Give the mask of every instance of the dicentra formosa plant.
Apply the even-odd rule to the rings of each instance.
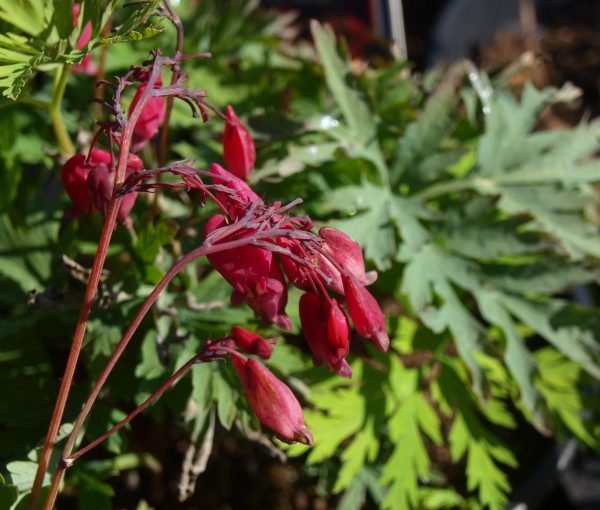
[[[202,350],[186,363],[130,415],[94,441],[74,452],[76,439],[101,389],[140,323],[159,295],[180,270],[199,257],[206,256],[212,265],[233,288],[233,304],[246,304],[266,323],[288,329],[292,326],[286,312],[288,281],[305,292],[300,301],[300,320],[316,365],[325,364],[341,376],[351,377],[351,369],[345,358],[349,352],[350,326],[344,304],[358,334],[372,341],[380,351],[387,351],[389,344],[384,317],[376,301],[366,287],[376,279],[376,273],[366,271],[360,246],[345,234],[333,228],[323,227],[315,234],[311,218],[294,216],[289,211],[302,200],[297,199],[286,205],[279,202],[268,203],[256,194],[244,180],[254,167],[255,150],[251,135],[229,105],[226,116],[206,101],[206,92],[184,88],[184,74],[178,71],[185,56],[178,51],[174,57],[167,57],[154,50],[143,67],[134,67],[114,84],[104,81],[98,84],[113,89],[112,101],[100,101],[113,118],[111,122],[101,122],[86,155],[78,153],[65,162],[62,173],[64,186],[73,203],[69,216],[99,212],[105,216],[105,221],[65,375],[42,455],[30,503],[32,507],[39,496],[40,478],[44,473],[62,415],[85,327],[112,232],[117,220],[130,225],[129,213],[139,192],[155,191],[159,188],[178,188],[199,190],[203,206],[210,199],[220,211],[207,221],[202,243],[175,263],[141,306],[101,373],[85,403],[67,440],[44,507],[50,509],[57,496],[65,470],[78,458],[96,446],[142,411],[196,364],[230,358],[257,418],[283,441],[312,444],[312,436],[305,424],[301,406],[291,390],[257,359],[246,357],[251,354],[267,359],[273,350],[272,342],[236,326],[228,336],[206,342]],[[207,121],[211,110],[226,122],[223,139],[224,159],[232,172],[215,163],[208,170],[196,169],[190,161],[176,162],[159,168],[143,169],[143,162],[134,153],[156,136],[162,122],[168,123],[165,107],[174,97],[187,102],[195,115]],[[135,81],[140,82],[127,117],[121,105],[122,92]],[[164,66],[173,68],[173,82],[165,86],[161,79]],[[108,139],[107,149],[96,147],[104,134]],[[162,181],[165,173],[178,178]]]

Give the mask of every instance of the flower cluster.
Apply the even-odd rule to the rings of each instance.
[[[155,169],[144,170],[141,160],[132,153],[128,158],[124,184],[114,191],[115,166],[112,151],[91,148],[87,157],[78,153],[65,163],[62,174],[64,186],[73,203],[71,215],[87,214],[95,210],[105,214],[113,197],[122,197],[117,219],[127,221],[138,192],[161,188],[194,188],[200,191],[203,205],[208,198],[220,208],[205,224],[200,252],[232,287],[231,304],[249,306],[264,323],[289,330],[292,325],[286,311],[289,283],[303,291],[299,304],[301,326],[315,365],[325,365],[342,377],[351,377],[352,370],[346,359],[350,349],[351,321],[357,333],[385,352],[389,345],[384,315],[367,287],[377,278],[376,272],[367,272],[360,246],[348,236],[335,228],[323,227],[315,234],[311,218],[291,215],[289,211],[300,199],[286,205],[279,202],[266,203],[245,181],[255,166],[256,153],[251,135],[229,105],[225,115],[219,114],[225,121],[223,140],[224,161],[229,170],[218,164],[212,164],[209,171],[196,169],[186,161]],[[240,327],[234,327],[227,337],[207,342],[200,357],[201,361],[212,361],[229,355],[247,395],[251,407],[259,420],[285,441],[312,442],[312,437],[305,425],[301,407],[291,390],[259,361],[246,355],[269,359],[275,343]],[[135,109],[138,116],[131,132],[132,148],[135,152],[155,136],[164,118],[165,96],[172,95],[196,104],[204,117],[206,113],[205,93],[185,90],[176,84],[163,88],[160,77],[160,66],[155,59],[152,89],[148,90],[149,73],[138,67],[129,74],[142,81],[129,110],[130,120]],[[168,172],[182,178],[183,184],[150,179]],[[116,126],[124,126],[119,103],[110,108],[117,118]],[[113,133],[111,127],[107,130],[110,140],[120,140],[124,132]],[[115,90],[117,98],[127,82],[123,79]],[[139,101],[144,101],[142,109],[136,107]]]
[[[233,288],[232,304],[246,303],[264,322],[289,329],[291,325],[285,310],[287,302],[287,281],[305,292],[300,300],[300,317],[304,335],[312,352],[315,365],[325,364],[340,375],[350,377],[351,371],[346,359],[350,344],[350,328],[347,314],[342,306],[343,301],[359,335],[370,340],[382,351],[386,351],[389,345],[384,316],[375,299],[365,287],[376,280],[376,272],[366,272],[361,247],[341,231],[330,227],[322,227],[317,235],[311,233],[312,221],[308,218],[300,218],[281,214],[281,203],[265,204],[247,184],[217,164],[210,167],[213,183],[225,190],[214,192],[224,214],[213,215],[206,224],[204,234],[206,240],[212,242],[211,237],[220,234],[215,245],[239,241],[241,246],[207,255],[210,262]],[[252,237],[261,233],[265,236],[258,240]],[[241,244],[245,238],[251,240],[246,244]],[[232,229],[227,225],[236,225],[240,227]]]
[[[96,210],[105,216],[113,194],[114,183],[115,161],[112,152],[91,147],[87,156],[79,152],[67,160],[62,169],[62,179],[63,185],[73,204],[68,214],[71,217],[88,214]],[[157,135],[165,113],[164,97],[153,97],[147,101],[133,129],[133,149],[137,152]],[[133,207],[137,196],[136,191],[124,196],[120,206],[117,218],[121,223],[129,223],[129,214]],[[128,156],[126,171],[126,176],[143,169],[143,161],[136,155],[132,153]],[[142,81],[130,106],[130,114],[135,107],[146,87],[146,82]],[[160,86],[160,78],[155,85],[155,89]]]

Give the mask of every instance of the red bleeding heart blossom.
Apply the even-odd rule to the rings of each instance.
[[[226,170],[221,166],[217,164],[211,164],[210,167],[213,183],[218,186],[222,186],[229,192],[215,191],[215,196],[228,212],[228,216],[234,221],[243,215],[248,205],[253,202],[261,200],[259,196],[243,181]]]
[[[325,363],[333,370],[343,377],[350,377],[352,372],[345,358],[349,350],[349,325],[345,314],[335,299],[326,298],[312,293],[305,293],[300,299],[299,310],[302,329],[306,340],[312,352],[315,367]]]
[[[251,407],[253,411],[261,423],[273,430],[282,441],[289,443],[294,441],[309,445],[313,444],[313,437],[305,424],[302,409],[298,401],[288,386],[276,377],[261,363],[254,359],[248,359],[238,354],[232,357],[232,363],[240,378]]]
[[[319,231],[319,236],[324,239],[323,248],[326,253],[361,283],[366,286],[374,282],[377,277],[376,271],[365,272],[365,266],[361,246],[352,239],[346,234],[337,229],[330,227],[322,227]],[[343,291],[336,290],[336,292],[343,293]]]
[[[252,246],[242,246],[210,254],[207,257],[213,266],[227,281],[235,289],[232,298],[232,304],[239,304],[245,302],[268,324],[274,323],[285,329],[291,329],[291,324],[285,312],[285,307],[287,303],[287,288],[280,269],[272,252]],[[205,227],[204,233],[205,237],[226,224],[225,217],[217,215],[209,219]],[[241,239],[251,233],[247,231],[238,231],[234,237],[226,240]]]
[[[281,257],[282,266],[286,276],[293,285],[302,290],[309,292],[317,292],[317,288],[315,285],[315,274],[314,269],[317,268],[326,276],[331,280],[324,284],[331,290],[343,296],[343,285],[340,272],[335,267],[323,254],[317,251],[310,253],[299,243],[293,240],[282,239],[278,242],[295,255],[305,259],[309,259],[312,267],[307,267],[298,263],[285,255]]]
[[[70,216],[74,216],[91,213],[94,209],[105,215],[112,197],[114,180],[114,174],[111,168],[112,159],[110,153],[101,149],[93,149],[88,159],[82,154],[76,154],[65,163],[62,170],[62,180],[66,191],[73,203],[73,207],[69,213]],[[117,218],[121,222],[127,222],[129,214],[135,202],[137,195],[136,191],[123,196]],[[138,156],[130,154],[127,161],[126,176],[143,168],[143,162]]]
[[[372,340],[378,349],[383,352],[387,351],[389,346],[389,338],[386,331],[386,327],[385,318],[377,302],[367,289],[355,280],[353,277],[343,276],[344,286],[347,306],[355,328],[359,335],[365,338]]]
[[[235,325],[231,330],[231,334],[235,342],[239,349],[249,354],[255,354],[265,359],[269,359],[272,353],[274,340],[268,340],[257,334]]]
[[[231,106],[227,106],[227,118],[223,138],[223,149],[225,162],[230,172],[241,179],[245,180],[254,167],[256,156],[254,143],[248,130],[241,122]]]
[[[134,128],[133,135],[133,143],[132,150],[138,151],[156,136],[164,119],[165,113],[165,100],[163,96],[150,98],[143,109]],[[130,106],[129,115],[133,111],[139,100],[146,88],[146,82],[140,84]],[[162,86],[162,80],[160,75],[154,84],[154,88],[158,88]]]
[[[89,52],[79,64],[73,65],[71,69],[73,73],[81,73],[93,76],[97,74],[97,68],[92,60],[92,56]],[[90,21],[88,21],[85,26],[76,44],[76,49],[81,50],[87,45],[91,38],[92,32],[92,26]],[[81,10],[81,5],[78,3],[74,3],[72,8],[73,20],[73,27],[77,27],[79,15]]]
[[[103,215],[107,214],[110,201],[113,195],[114,175],[113,171],[110,166],[111,162],[111,157],[109,152],[99,149],[94,149],[91,153],[89,161],[89,165],[92,167],[87,180],[87,184],[94,207]],[[137,192],[132,192],[125,195],[122,199],[117,218],[121,222],[127,222],[130,213],[135,203],[137,196]],[[128,158],[126,170],[126,176],[143,168],[143,161],[137,156],[131,153]]]
[[[268,324],[273,323],[284,329],[291,330],[291,321],[284,311],[288,301],[287,286],[283,274],[274,256],[271,261],[269,272],[267,276],[267,283],[266,290],[263,294],[258,295],[232,296],[232,302],[237,302],[241,297],[263,321]]]
[[[61,174],[63,185],[73,204],[72,208],[69,212],[69,216],[77,216],[83,214],[88,214],[92,211],[93,203],[87,185],[87,180],[91,167],[86,164],[86,155],[79,153],[71,157],[63,166]]]
[[[259,295],[265,292],[267,288],[267,279],[273,255],[269,251],[251,246],[242,246],[238,248],[213,253],[207,256],[212,265],[218,270],[229,284],[234,288],[235,292],[244,295]],[[226,219],[220,215],[215,215],[208,220],[204,232],[205,237],[217,229],[226,225]]]

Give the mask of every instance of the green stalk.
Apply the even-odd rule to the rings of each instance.
[[[63,98],[70,70],[70,64],[64,64],[59,70],[56,75],[52,91],[52,96],[49,110],[52,122],[53,129],[58,143],[62,151],[65,155],[70,156],[74,154],[75,150],[63,120],[61,108]]]

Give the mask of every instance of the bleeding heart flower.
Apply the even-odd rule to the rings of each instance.
[[[234,193],[215,191],[215,196],[228,212],[228,216],[234,220],[239,219],[244,213],[248,204],[252,202],[261,200],[257,194],[243,181],[226,170],[221,166],[217,164],[210,164],[210,170],[213,175],[212,179],[214,184],[224,186]]]
[[[347,306],[355,328],[359,335],[365,338],[372,340],[376,347],[382,352],[386,352],[389,347],[389,338],[386,331],[386,327],[385,318],[377,302],[367,289],[353,278],[344,275],[343,279]]]
[[[92,200],[87,185],[87,180],[91,167],[86,164],[86,155],[79,153],[71,157],[63,166],[61,174],[63,185],[73,204],[73,206],[69,213],[69,216],[77,216],[83,214],[89,214],[93,208]]]
[[[233,249],[216,252],[207,256],[208,259],[237,293],[244,295],[259,295],[267,291],[267,280],[273,256],[270,251],[251,246],[243,246]],[[219,214],[210,218],[204,229],[205,238],[214,231],[226,225],[225,218]]]
[[[291,321],[285,312],[288,296],[286,283],[283,275],[275,257],[272,257],[271,264],[267,279],[266,291],[259,295],[247,295],[242,298],[254,311],[259,317],[268,324],[276,324],[280,327],[287,330],[291,330]],[[232,296],[232,302],[241,297],[239,296]]]
[[[323,249],[338,265],[342,267],[352,275],[362,284],[366,286],[372,284],[377,278],[377,274],[375,271],[365,272],[365,265],[361,247],[346,234],[332,227],[322,227],[319,231],[319,236],[324,240]]]
[[[321,278],[313,269],[297,262],[288,256],[282,254],[281,259],[283,269],[286,276],[291,283],[298,288],[310,292],[317,292],[314,281],[315,278]],[[319,252],[310,255],[310,260],[314,268],[318,268],[321,272],[330,279],[330,283],[324,282],[328,288],[341,295],[344,293],[342,280],[339,272],[328,259]],[[283,239],[279,239],[278,244],[292,252],[295,255],[306,260],[308,258],[305,250],[301,243],[295,240]]]
[[[132,150],[136,152],[138,151],[156,136],[164,119],[165,113],[165,101],[164,97],[153,97],[148,100],[138,119],[133,132],[133,141]],[[146,83],[141,83],[130,105],[129,114],[133,111],[139,100],[146,88]],[[162,86],[162,78],[159,76],[155,83],[154,88],[158,88]]]
[[[274,323],[285,329],[291,329],[291,324],[285,312],[285,307],[287,303],[287,289],[283,275],[272,252],[252,246],[242,246],[235,248],[212,253],[206,256],[213,266],[229,283],[235,289],[231,299],[233,304],[247,303],[254,311],[260,317],[268,324]],[[226,225],[225,217],[216,215],[209,219],[205,227],[204,233],[206,237],[217,229]],[[236,234],[235,239],[240,239],[249,232],[241,231]]]
[[[104,215],[107,214],[109,205],[113,194],[114,178],[114,174],[111,165],[111,157],[109,152],[99,149],[92,150],[87,164],[90,168],[89,174],[87,178],[87,185],[94,208]],[[119,222],[127,222],[129,215],[137,197],[137,192],[130,192],[123,197],[119,210],[117,218]],[[143,169],[143,162],[137,155],[129,154],[126,170],[126,177],[133,172]]]
[[[225,162],[230,172],[241,179],[245,180],[254,167],[256,157],[255,148],[252,138],[248,130],[241,122],[231,106],[227,106],[227,119],[224,132],[223,141],[224,156]]]
[[[255,354],[265,359],[269,359],[271,356],[273,348],[274,340],[268,340],[257,334],[235,325],[231,330],[231,334],[238,348],[249,354]]]
[[[298,401],[288,386],[276,377],[261,363],[254,359],[248,359],[236,354],[232,359],[232,363],[240,378],[251,407],[260,422],[274,431],[281,440],[288,443],[297,442],[309,445],[313,444],[313,437],[305,424],[302,409]]]
[[[315,367],[325,363],[333,370],[343,377],[350,377],[352,372],[345,358],[349,350],[349,325],[345,314],[335,299],[325,298],[319,295],[311,293],[301,295],[299,306],[300,317],[303,333],[312,352]]]

